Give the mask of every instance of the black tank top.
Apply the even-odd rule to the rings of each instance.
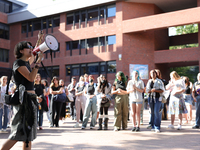
[[[191,94],[191,90],[189,86],[189,84],[186,88],[185,92],[183,93],[187,94]]]

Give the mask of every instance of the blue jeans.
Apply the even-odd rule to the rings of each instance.
[[[199,126],[200,126],[200,96],[197,96],[196,98],[197,102],[195,103],[196,113],[196,125]]]
[[[7,128],[8,120],[9,111],[8,106],[4,105],[4,111],[2,107],[0,110],[0,130],[2,130],[2,128],[5,129]],[[4,116],[3,124],[2,125],[2,120]]]
[[[161,120],[162,112],[161,108],[162,106],[162,102],[158,100],[160,99],[156,98],[155,101],[156,101],[154,104],[154,100],[153,98],[151,103],[150,101],[150,97],[149,99],[149,103],[151,111],[150,118],[150,123],[152,127],[152,129],[156,129],[160,130]]]
[[[90,112],[92,111],[92,119],[90,125],[90,127],[95,127],[96,122],[97,110],[97,99],[95,95],[93,98],[89,99],[88,98],[86,102],[85,109],[83,119],[82,127],[85,128],[87,126],[88,120],[90,116]]]
[[[43,109],[41,107],[40,111],[38,106],[37,109],[37,118],[39,127],[41,127],[43,123]]]

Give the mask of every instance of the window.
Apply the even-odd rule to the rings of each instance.
[[[75,13],[75,23],[79,23],[79,17],[80,19],[79,14],[79,12]]]
[[[107,17],[111,17],[116,16],[116,6],[114,5],[110,5],[112,6],[107,6]]]
[[[0,48],[0,62],[9,62],[9,50],[3,49]]]
[[[105,73],[105,67],[106,63],[105,62],[101,62],[100,65],[100,70],[101,74],[104,73]]]
[[[100,18],[104,18],[104,14],[105,10],[104,7],[101,7],[100,10]]]
[[[33,27],[34,31],[39,30],[41,30],[41,21],[39,20],[35,21],[33,23],[34,29]]]
[[[20,32],[25,33],[27,32],[27,25],[28,24],[24,23],[22,25],[22,31]]]
[[[73,14],[68,14],[67,17],[67,24],[73,24]]]
[[[100,37],[100,41],[98,42],[100,42],[100,46],[105,46],[105,37]]]
[[[72,76],[79,76],[79,65],[72,65]]]
[[[84,22],[86,17],[86,11],[82,11],[81,14],[81,21]]]
[[[116,61],[111,61],[107,63],[108,74],[109,73],[116,73]]]
[[[92,9],[88,11],[88,21],[98,19],[98,8],[94,8],[96,9]]]
[[[52,22],[50,17],[48,20],[48,28],[51,28],[52,26]]]
[[[46,19],[43,19],[42,23],[43,21],[43,29],[46,29],[47,23],[46,24]]]
[[[9,26],[5,24],[1,23],[0,24],[0,38],[7,39],[9,39]]]
[[[32,23],[30,21],[28,24],[28,29],[30,33],[32,30]]]
[[[52,70],[52,76],[57,76],[58,78],[59,74],[59,66],[53,66],[53,70],[52,68],[53,72]],[[48,67],[48,71],[51,72],[51,67]]]
[[[93,39],[88,39],[87,41],[88,47],[93,47],[98,46],[98,38],[91,38]]]
[[[81,64],[81,75],[85,75],[83,74],[87,73],[86,66],[86,64]]]
[[[72,49],[79,49],[79,41],[73,41],[72,44]]]
[[[66,50],[71,50],[70,42],[66,42]]]
[[[81,40],[81,49],[82,49],[86,48],[85,44],[85,40]]]
[[[60,25],[60,16],[56,17],[53,18],[53,23],[54,27],[56,27]]]
[[[88,64],[88,74],[98,74],[99,72],[98,67],[99,69],[99,67],[98,63],[90,63],[92,64]]]
[[[110,36],[108,36],[107,39],[108,45],[111,45],[116,44],[116,36],[114,35]]]
[[[71,72],[70,66],[68,66],[70,65],[66,66],[66,76],[70,76]]]

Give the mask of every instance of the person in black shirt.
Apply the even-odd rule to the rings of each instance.
[[[29,100],[31,107],[32,108],[28,111],[33,115],[29,116],[31,117],[32,121],[31,123],[28,121],[30,118],[26,118],[25,122],[29,124],[31,128],[28,138],[29,143],[27,148],[26,145],[27,136],[23,131],[23,125],[24,127],[23,120],[24,114],[28,115],[27,114],[25,110],[25,113],[22,113],[24,107],[24,103],[17,105],[13,106],[14,114],[12,120],[11,127],[11,131],[7,141],[4,143],[1,149],[10,149],[19,141],[23,141],[23,149],[31,149],[31,145],[32,141],[36,138],[37,134],[37,122],[36,117],[37,111],[36,106],[34,102],[36,101],[36,97],[34,89],[34,85],[33,82],[38,71],[40,62],[41,62],[43,58],[43,54],[42,52],[38,54],[38,58],[35,65],[33,69],[31,69],[30,65],[32,64],[34,60],[34,56],[32,54],[32,50],[33,48],[31,43],[26,41],[22,41],[24,42],[20,42],[15,46],[14,51],[15,57],[16,59],[13,64],[13,70],[14,80],[17,88],[20,84],[24,86],[27,93],[27,96],[31,94],[34,96],[29,99],[26,99],[26,101]],[[40,39],[43,35],[44,34],[39,33],[38,38]],[[39,39],[36,45],[37,47],[40,43]]]
[[[37,96],[37,98],[40,98],[38,97],[42,98],[45,94],[46,90],[45,92],[45,88],[43,84],[41,84],[41,75],[38,73],[36,76],[34,84],[34,89]],[[43,118],[43,109],[41,105],[42,100],[43,99],[38,99],[38,105],[37,110],[38,114],[37,117],[39,128],[39,130],[42,130]]]
[[[57,77],[53,77],[52,82],[51,80],[50,90],[50,94],[52,94],[51,101],[51,120],[50,127],[54,127],[54,125],[57,127],[59,127],[59,119],[61,111],[62,106],[62,102],[54,101],[53,98],[54,96],[52,95],[61,94],[62,94],[64,89],[62,88],[64,87],[59,86],[59,79]]]
[[[112,87],[112,91],[111,94],[115,94],[115,105],[114,118],[115,116],[114,123],[114,131],[118,131],[121,129],[121,125],[122,123],[122,128],[124,131],[127,127],[128,110],[129,112],[128,103],[129,103],[128,94],[126,90],[126,80],[127,80],[123,72],[119,71],[116,75],[116,78],[114,83]]]

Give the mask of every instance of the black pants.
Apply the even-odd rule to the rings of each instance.
[[[100,115],[104,115],[102,114],[108,115],[108,108],[110,107],[100,107]]]
[[[74,119],[75,115],[75,110],[74,112],[75,108],[75,99],[77,98],[74,98],[74,102],[71,102],[70,107],[70,114]]]
[[[50,118],[51,116],[51,121],[50,125],[53,126],[55,125],[57,127],[59,126],[58,122],[59,124],[59,119],[61,111],[62,105],[64,103],[60,102],[56,102],[52,100],[51,103],[51,112],[50,116],[51,114]]]
[[[80,111],[80,120],[83,121],[83,117],[82,108]]]

